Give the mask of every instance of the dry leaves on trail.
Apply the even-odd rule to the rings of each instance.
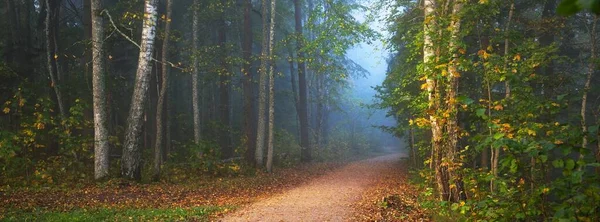
[[[359,221],[430,221],[424,210],[420,208],[417,199],[419,189],[409,183],[408,178],[409,178],[408,165],[404,160],[393,165],[384,171],[374,184],[364,193],[361,200],[354,205],[354,220]]]
[[[324,174],[343,165],[342,163],[319,163],[287,169],[281,169],[273,174],[259,173],[255,176],[243,176],[231,178],[212,178],[200,181],[194,181],[184,184],[129,184],[112,185],[103,187],[95,185],[65,191],[53,189],[41,190],[10,190],[6,192],[0,192],[0,215],[10,210],[30,211],[36,209],[43,209],[57,211],[66,211],[78,209],[108,208],[113,209],[138,208],[154,208],[191,207],[211,205],[222,206],[230,206],[244,204],[263,198],[299,185],[313,178]]]

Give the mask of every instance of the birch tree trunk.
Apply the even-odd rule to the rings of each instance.
[[[141,178],[141,161],[140,140],[142,124],[142,119],[144,111],[144,106],[147,99],[147,95],[152,67],[152,56],[155,40],[155,33],[157,18],[157,0],[145,0],[144,15],[142,31],[141,46],[138,62],[133,94],[128,117],[123,150],[122,163],[122,174],[125,178],[139,181]]]
[[[165,101],[167,97],[169,82],[169,77],[167,60],[168,54],[169,40],[171,24],[172,10],[172,0],[166,0],[166,15],[164,33],[164,38],[162,44],[161,66],[162,84],[159,92],[159,96],[156,109],[156,131],[154,153],[154,165],[153,180],[158,181],[160,178],[160,169],[162,162],[162,158],[164,127],[163,121],[164,122],[163,112],[165,111]]]
[[[201,137],[201,131],[200,110],[199,106],[200,102],[199,93],[199,71],[198,60],[197,55],[193,55],[192,67],[193,71],[192,76],[192,104],[193,114],[194,136],[194,140],[196,144],[200,143]],[[198,53],[198,45],[199,37],[198,39],[199,26],[199,22],[200,16],[198,10],[200,4],[199,0],[194,0],[193,7],[194,13],[193,11],[192,43],[192,47],[193,53]]]
[[[107,118],[106,95],[105,91],[106,89],[105,61],[104,48],[104,22],[101,13],[103,9],[103,0],[92,0],[90,5],[91,9],[92,45],[92,54],[93,66],[92,70],[93,74],[92,82],[93,86],[93,100],[94,122],[94,140],[95,174],[94,174],[96,181],[107,177],[109,173],[109,147]]]
[[[269,98],[268,121],[268,137],[267,161],[266,166],[267,172],[272,172],[273,159],[274,123],[274,99],[275,95],[274,88],[274,70],[273,47],[275,28],[276,2],[276,0],[271,0],[271,6],[269,40],[269,58],[270,62],[269,67]]]
[[[267,67],[268,57],[268,39],[267,6],[267,0],[262,0],[262,40],[261,59],[261,63],[259,73],[259,90],[258,113],[258,118],[257,135],[255,157],[255,161],[258,168],[263,166],[264,153],[265,131],[266,120],[265,117],[265,112],[267,99],[266,90]]]

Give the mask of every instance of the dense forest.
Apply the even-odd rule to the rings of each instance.
[[[0,220],[199,220],[216,219],[235,207],[258,203],[221,220],[263,221],[252,213],[273,216],[271,220],[330,221],[377,220],[388,221],[424,220],[456,221],[600,221],[600,85],[597,30],[600,1],[594,0],[255,0],[3,0],[0,11],[0,141]],[[358,46],[384,41],[381,51],[388,54],[386,73],[372,73],[359,60],[373,59]],[[281,194],[284,202],[303,202],[296,206],[305,216],[283,207],[279,212],[293,212],[280,218],[260,207],[262,198]],[[374,75],[386,78],[373,89],[366,81]],[[291,187],[309,199],[285,197]],[[373,23],[386,24],[382,33]],[[390,118],[395,124],[385,125]]]
[[[397,133],[404,134],[409,142],[411,163],[417,169],[429,203],[423,203],[440,215],[446,217],[461,216],[470,220],[533,221],[596,221],[600,219],[600,148],[598,127],[600,123],[600,79],[598,75],[598,14],[600,6],[598,1],[557,0],[481,0],[477,1],[443,0],[403,1],[392,1],[393,9],[387,20],[391,34],[389,44],[393,53],[385,82],[378,88],[381,107],[387,107],[398,122]]]
[[[381,144],[370,134],[382,134],[377,130],[372,130],[368,118],[367,100],[351,94],[351,80],[365,77],[369,72],[346,57],[345,52],[356,43],[373,40],[378,34],[352,16],[353,11],[364,11],[359,4],[343,1],[288,1],[277,4],[273,1],[87,1],[61,0],[39,1],[9,1],[1,5],[4,19],[2,25],[1,67],[3,112],[0,120],[1,162],[3,169],[2,185],[25,185],[120,177],[140,181],[144,178],[158,180],[170,170],[191,167],[213,172],[237,168],[228,163],[243,163],[272,171],[273,163],[285,165],[363,153]]]

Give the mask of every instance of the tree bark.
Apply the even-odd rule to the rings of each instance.
[[[47,67],[49,75],[51,82],[51,86],[54,90],[61,118],[65,118],[67,116],[61,91],[60,85],[58,81],[58,69],[57,62],[58,56],[56,52],[55,36],[54,32],[58,31],[54,23],[58,22],[55,14],[59,10],[56,10],[60,2],[56,0],[45,0],[46,4],[45,34],[46,40],[46,47]]]
[[[450,54],[451,52],[453,57],[448,67],[449,81],[446,94],[447,98],[447,103],[449,116],[446,125],[447,139],[445,151],[446,153],[446,158],[451,164],[455,164],[457,162],[455,159],[459,135],[458,114],[458,107],[455,101],[458,93],[458,86],[460,75],[458,72],[459,55],[458,50],[460,38],[459,34],[461,27],[461,21],[458,15],[462,9],[462,1],[458,1],[454,3],[452,11],[452,20],[450,25],[452,28],[449,46]],[[464,191],[460,189],[462,188],[462,182],[457,173],[455,173],[452,169],[457,167],[449,167],[445,169],[447,171],[449,179],[454,181],[455,185],[454,187],[449,187],[450,192],[450,197],[454,201],[459,201],[463,199]]]
[[[273,159],[274,123],[274,111],[275,113],[274,100],[275,95],[274,86],[274,67],[273,50],[273,46],[275,30],[276,0],[271,0],[270,26],[269,33],[269,62],[270,60],[269,69],[269,99],[268,120],[268,124],[267,161],[266,166],[267,172],[272,172]]]
[[[296,113],[295,117],[296,117],[297,130],[297,134],[298,138],[300,138],[300,134],[299,125],[300,127],[299,118],[299,114],[298,95],[298,91],[297,89],[295,76],[294,69],[294,59],[292,50],[290,47],[289,52],[289,67],[290,71],[291,81],[292,94],[294,102],[294,106]]]
[[[163,113],[165,110],[165,101],[167,97],[169,81],[169,77],[167,61],[168,54],[169,40],[171,24],[172,12],[172,0],[166,0],[166,14],[164,32],[164,38],[162,44],[161,67],[162,83],[161,88],[159,92],[159,96],[156,109],[156,131],[154,153],[154,165],[153,180],[158,181],[160,178],[160,170],[162,163],[162,158],[164,127],[163,121],[164,121]]]
[[[201,140],[201,124],[200,117],[199,84],[199,64],[198,56],[194,55],[192,58],[192,67],[193,71],[192,76],[192,102],[194,133],[194,140],[196,144],[199,144]],[[199,29],[199,22],[200,16],[198,11],[200,6],[199,0],[194,0],[193,7],[194,13],[193,11],[192,44],[192,49],[194,54],[198,54],[198,43],[199,39],[198,35]]]
[[[298,64],[299,98],[299,104],[300,134],[301,158],[301,162],[310,162],[312,159],[312,150],[310,146],[309,138],[308,125],[308,107],[307,96],[308,98],[307,90],[308,92],[307,86],[306,75],[305,54],[302,50],[303,46],[302,21],[302,6],[300,0],[294,0],[295,27],[295,31],[297,36],[297,54]]]
[[[437,85],[437,81],[431,68],[435,55],[434,44],[431,36],[435,29],[435,18],[434,11],[435,7],[434,0],[424,0],[424,15],[425,19],[424,26],[424,43],[423,50],[424,72],[425,72],[428,96],[428,112],[435,112],[439,107],[438,96],[436,92]],[[431,162],[435,171],[436,182],[440,196],[440,199],[446,200],[449,193],[446,179],[442,177],[443,172],[441,168],[441,161],[442,157],[440,154],[442,147],[442,128],[438,121],[437,117],[434,115],[430,115],[429,118],[431,126],[432,136],[432,151]]]
[[[514,12],[515,6],[514,1],[512,1],[510,6],[509,13],[505,29],[504,49],[505,63],[505,67],[504,68],[506,75],[508,75],[508,71],[507,67],[509,58],[508,59],[509,47],[509,35],[508,37],[510,26]],[[511,94],[510,82],[508,78],[508,76],[505,82],[505,98],[510,98]]]
[[[221,123],[221,127],[219,138],[221,150],[222,158],[227,159],[232,157],[234,153],[230,143],[230,117],[229,119],[230,111],[230,96],[229,92],[230,80],[230,74],[227,65],[226,59],[227,55],[226,42],[226,36],[227,26],[225,22],[225,12],[223,12],[220,19],[219,23],[220,23],[218,30],[218,43],[222,52],[220,60],[221,66],[221,70],[219,74],[220,78],[219,85],[219,118]],[[225,2],[222,3],[225,5]]]
[[[123,150],[122,163],[122,174],[125,179],[141,180],[141,159],[140,140],[144,107],[147,99],[147,95],[152,67],[152,56],[155,40],[155,33],[157,18],[157,0],[144,0],[145,5],[143,25],[142,29],[141,48],[139,56],[133,94],[128,117]]]
[[[244,12],[242,47],[242,55],[244,63],[242,67],[242,73],[244,101],[243,105],[244,115],[243,113],[244,137],[246,151],[245,158],[250,164],[254,164],[254,154],[256,149],[255,145],[256,137],[255,127],[256,117],[254,93],[253,75],[252,68],[252,62],[251,58],[252,54],[252,45],[253,39],[251,15],[252,5],[251,0],[244,0]]]
[[[262,0],[262,40],[261,59],[261,63],[259,73],[259,90],[258,113],[258,118],[257,135],[255,157],[255,161],[258,168],[263,166],[264,153],[265,131],[266,120],[265,119],[266,99],[267,101],[266,88],[267,69],[268,57],[268,36],[267,9],[268,5],[266,0]]]
[[[586,81],[584,85],[581,106],[581,113],[580,111],[581,119],[581,124],[583,136],[581,148],[586,149],[588,146],[588,132],[586,115],[587,113],[587,105],[588,93],[590,89],[592,79],[595,71],[596,57],[596,26],[598,18],[595,14],[592,21],[591,31],[589,32],[590,38],[590,60],[588,66],[588,72],[586,77]],[[583,159],[584,155],[580,153],[579,159]],[[579,171],[583,168],[579,167]]]
[[[92,44],[93,74],[93,99],[94,121],[94,142],[95,170],[95,179],[98,180],[106,178],[109,173],[109,152],[110,150],[108,136],[108,119],[106,103],[106,86],[104,43],[104,22],[101,13],[103,9],[103,0],[93,0],[90,5],[91,9]]]

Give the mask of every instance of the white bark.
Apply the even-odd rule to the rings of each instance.
[[[268,130],[268,137],[267,160],[267,165],[266,163],[267,172],[272,172],[273,157],[273,153],[274,127],[274,99],[275,95],[274,88],[274,70],[273,47],[275,23],[276,4],[276,0],[271,0],[270,30],[269,37],[269,55],[270,59],[269,72],[269,91]]]
[[[125,178],[139,180],[141,179],[141,161],[140,140],[142,123],[142,119],[144,112],[144,106],[147,99],[147,95],[152,67],[152,56],[155,40],[155,33],[157,18],[157,0],[145,0],[145,7],[141,43],[141,48],[139,56],[132,100],[127,121],[127,125],[125,133],[125,140],[123,149],[122,164],[122,173]]]
[[[104,22],[101,13],[103,9],[103,0],[92,0],[91,4],[92,42],[93,76],[92,80],[93,88],[93,100],[94,122],[94,146],[95,168],[95,179],[99,180],[108,176],[109,172],[109,148],[107,120],[106,95],[105,93],[106,87],[105,78],[105,65],[104,50],[103,46],[104,42]]]
[[[262,41],[261,58],[261,63],[259,73],[259,91],[258,112],[258,116],[257,135],[255,157],[256,165],[260,168],[263,164],[264,153],[265,131],[265,116],[266,102],[267,98],[266,91],[267,66],[268,58],[268,38],[267,9],[268,5],[266,0],[262,0],[262,29],[263,37]]]

